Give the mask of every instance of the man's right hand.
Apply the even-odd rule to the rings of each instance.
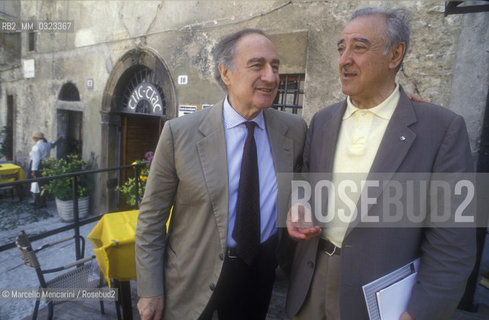
[[[162,317],[164,305],[164,298],[162,294],[161,296],[149,297],[141,297],[138,302],[137,305],[141,319],[142,320],[160,320]]]
[[[312,212],[303,206],[301,205],[293,205],[289,211],[287,217],[287,228],[289,236],[294,239],[299,240],[308,240],[321,234],[321,228],[318,226],[314,226],[312,220]]]

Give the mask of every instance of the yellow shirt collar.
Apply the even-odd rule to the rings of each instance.
[[[392,94],[381,103],[373,108],[365,109],[360,109],[353,105],[349,96],[347,98],[347,106],[345,112],[343,116],[343,120],[344,120],[352,116],[356,111],[361,110],[367,110],[371,112],[378,117],[388,120],[390,119],[400,99],[400,95],[399,84],[396,84],[396,87]]]

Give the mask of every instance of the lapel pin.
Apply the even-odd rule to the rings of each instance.
[[[405,136],[401,136],[400,139],[401,141],[405,141],[406,139],[406,137]]]

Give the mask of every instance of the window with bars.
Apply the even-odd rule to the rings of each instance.
[[[305,74],[281,74],[280,77],[280,83],[277,95],[272,106],[273,107],[278,110],[289,112],[295,114],[301,115],[303,106],[304,84]]]

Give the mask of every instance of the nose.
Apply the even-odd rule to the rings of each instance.
[[[275,69],[272,65],[268,64],[266,64],[266,65],[262,70],[261,77],[262,81],[272,82],[276,82],[276,81],[278,77],[278,70]]]
[[[339,62],[339,66],[342,67],[346,65],[352,64],[350,63],[352,62],[350,50],[347,48],[345,48],[343,52],[340,55]]]

